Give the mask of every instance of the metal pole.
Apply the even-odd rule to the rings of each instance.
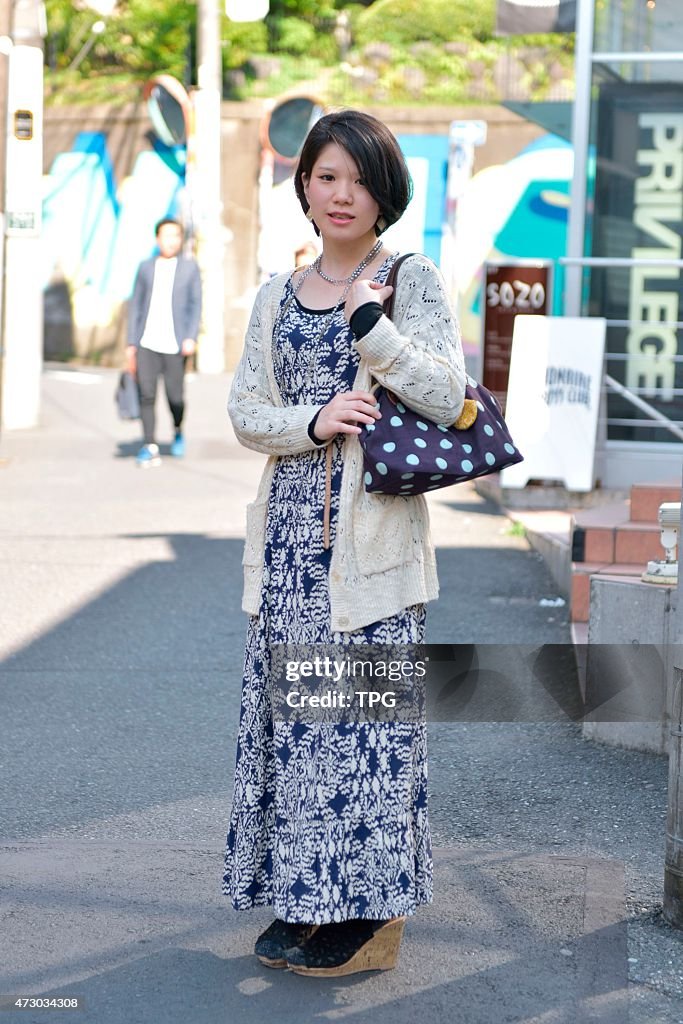
[[[623,51],[615,52],[595,52],[592,56],[593,63],[631,63],[640,64],[663,63],[680,63],[683,59],[683,51]]]
[[[673,662],[673,697],[671,707],[671,725],[669,755],[669,781],[665,863],[663,912],[668,921],[679,928],[683,928],[683,585],[682,558],[683,542],[683,508],[679,529],[678,561],[679,569],[677,592],[676,632]]]
[[[589,137],[591,104],[592,60],[595,0],[578,0],[577,11],[575,62],[575,98],[573,107],[572,138],[574,154],[574,164],[568,225],[567,256],[576,259],[584,257],[585,223]],[[582,288],[583,276],[581,266],[568,266],[565,275],[565,296],[564,311],[566,316],[582,316]]]
[[[200,372],[217,373],[224,370],[224,309],[223,305],[224,265],[221,191],[221,115],[222,73],[220,19],[220,7],[217,0],[198,0],[198,31],[197,36],[198,58],[198,89],[193,93],[196,139],[196,162],[194,208],[194,220],[197,227],[197,257],[202,272],[203,294],[203,330],[198,352],[197,365]]]
[[[569,267],[603,267],[612,268],[616,267],[627,268],[638,266],[655,267],[674,267],[683,268],[683,259],[638,258],[640,259],[625,257],[585,257],[581,258],[565,257],[560,257],[558,262]]]

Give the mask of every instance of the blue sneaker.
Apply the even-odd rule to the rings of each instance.
[[[176,432],[174,440],[171,445],[171,455],[178,458],[185,456],[185,442],[183,434],[180,431]]]
[[[159,449],[157,444],[153,444],[143,445],[137,454],[136,459],[137,465],[143,468],[149,468],[161,465],[161,459],[159,453]]]

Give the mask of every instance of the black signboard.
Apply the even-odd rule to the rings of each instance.
[[[593,268],[590,277],[590,315],[608,318],[607,343],[607,372],[670,419],[683,421],[683,402],[676,392],[683,388],[683,331],[677,325],[683,321],[683,268],[648,264],[642,260],[681,260],[683,245],[683,86],[618,82],[600,86],[597,125],[597,159],[591,255],[634,260],[634,266]],[[680,443],[677,438],[621,396],[607,392],[608,440]]]

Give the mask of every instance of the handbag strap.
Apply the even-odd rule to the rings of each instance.
[[[392,286],[393,290],[391,294],[383,304],[383,313],[392,321],[395,302],[396,290],[396,283],[398,275],[398,271],[402,263],[415,253],[407,253],[398,257],[393,264],[385,281],[384,286]],[[372,392],[379,386],[379,382],[375,380],[370,389]]]
[[[391,267],[384,286],[392,286],[393,290],[391,295],[385,301],[383,305],[383,312],[389,319],[393,319],[393,312],[395,303],[396,289],[396,282],[399,268],[404,261],[415,253],[407,253],[397,258]]]

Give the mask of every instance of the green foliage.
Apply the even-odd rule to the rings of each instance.
[[[275,97],[305,81],[305,88],[330,104],[435,103],[454,104],[498,101],[506,85],[506,54],[510,49],[516,84],[528,98],[543,99],[558,82],[571,84],[574,37],[570,34],[520,37],[513,40],[493,38],[495,0],[272,0],[266,21],[239,24],[222,17],[224,80],[230,98]],[[141,84],[154,73],[169,72],[187,84],[195,82],[197,0],[120,0],[103,33],[93,38],[90,27],[101,17],[78,0],[46,0],[48,23],[47,53],[50,70],[45,78],[49,103],[85,102],[123,103],[139,97]],[[351,47],[342,62],[334,28],[338,12],[347,13],[351,31]],[[77,68],[69,67],[81,53]],[[83,57],[85,43],[91,44]]]
[[[195,6],[187,0],[181,0],[171,6],[164,0],[131,0],[121,5],[121,15],[109,19],[100,43],[101,50],[111,54],[115,63],[147,75],[163,70],[182,78],[190,39],[190,26],[194,24]]]
[[[526,537],[526,528],[520,521],[511,521],[504,532],[506,536],[519,537]]]
[[[115,102],[123,102],[138,94],[140,84],[154,73],[167,72],[187,83],[196,81],[196,68],[191,65],[196,51],[197,0],[119,0],[113,15],[105,20],[106,30],[93,40],[90,27],[101,18],[95,11],[73,0],[46,0],[48,29],[47,52],[52,75],[48,72],[48,96],[52,102],[63,102],[64,94],[95,102],[103,98]],[[333,23],[340,0],[271,0],[271,13],[266,21],[238,23],[222,18],[223,63],[226,70],[245,69],[250,78],[249,63],[252,56],[273,53],[299,56],[308,55],[331,62],[337,58],[336,44],[327,29]],[[75,68],[70,67],[86,42],[92,43]],[[106,90],[116,83],[109,96]]]
[[[239,90],[240,94],[255,98],[268,98],[281,95],[295,88],[301,82],[309,83],[320,79],[325,73],[325,69],[321,61],[312,57],[302,57],[283,54],[277,56],[276,70],[267,78],[249,80],[247,87]]]
[[[98,72],[125,70],[140,80],[157,71],[166,71],[183,79],[191,30],[196,18],[196,6],[188,0],[129,0],[119,3],[116,14],[105,20],[106,28],[77,67],[82,77]],[[91,35],[91,26],[100,18],[94,10],[80,8],[69,0],[46,0],[48,30],[48,52],[53,54],[53,63],[59,68],[68,68]]]
[[[300,18],[292,17],[287,17],[277,21],[276,51],[297,55],[301,55],[312,52],[316,44],[317,32],[311,23]]]
[[[269,19],[278,19],[292,16],[313,21],[334,17],[335,9],[344,6],[342,2],[336,2],[336,0],[270,0],[270,10]]]
[[[77,71],[58,70],[46,75],[46,103],[55,106],[69,106],[79,104],[96,105],[100,104],[113,105],[122,105],[140,99],[140,83],[131,77],[129,72],[107,71],[85,77]]]
[[[356,18],[357,42],[360,46],[379,41],[400,45],[408,45],[418,41],[446,42],[472,38],[484,40],[492,37],[495,23],[495,0],[407,0],[378,0]]]
[[[223,55],[223,63],[226,68],[239,68],[246,64],[252,55],[268,53],[269,48],[268,31],[265,24],[261,21],[255,22],[235,23],[224,17],[222,27]]]

